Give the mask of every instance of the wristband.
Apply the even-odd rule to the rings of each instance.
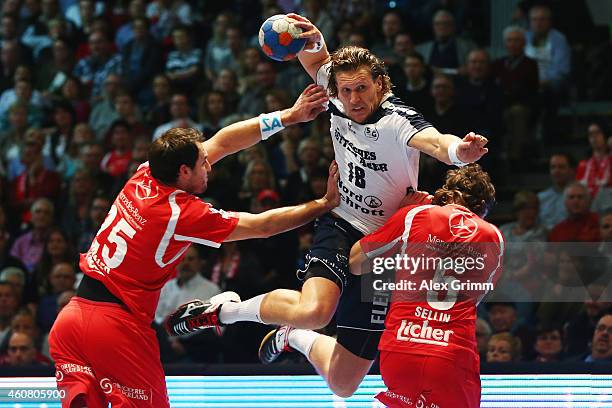
[[[276,133],[284,129],[284,127],[282,124],[280,111],[275,111],[275,112],[264,114],[259,115],[259,124],[261,136],[262,140],[267,140],[271,136]]]
[[[452,164],[456,166],[461,167],[468,165],[469,163],[464,162],[458,158],[457,154],[458,146],[460,142],[458,141],[454,141],[456,142],[451,143],[448,148],[448,155],[450,160]]]
[[[315,42],[313,48],[311,49],[304,49],[305,52],[312,53],[316,53],[320,51],[325,43],[323,36],[322,35],[320,40]]]

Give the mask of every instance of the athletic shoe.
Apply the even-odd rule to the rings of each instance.
[[[219,319],[219,314],[220,308],[224,303],[231,302],[240,302],[241,300],[238,294],[234,292],[224,292],[210,298],[206,302],[196,299],[182,305],[174,312],[168,316],[164,324],[166,332],[172,336],[179,336],[200,331],[201,330],[214,327],[219,335],[222,324]]]
[[[258,354],[260,361],[264,364],[269,364],[273,362],[284,352],[293,350],[289,345],[289,334],[294,328],[287,326],[282,326],[269,332],[263,339],[260,345]]]

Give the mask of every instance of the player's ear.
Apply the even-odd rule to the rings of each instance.
[[[376,82],[376,87],[378,92],[382,92],[383,86],[382,76],[380,74],[376,79],[375,84]]]

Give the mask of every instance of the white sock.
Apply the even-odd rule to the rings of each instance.
[[[289,346],[303,354],[310,362],[310,352],[315,341],[321,334],[318,333],[311,330],[298,329],[294,329],[289,332],[288,339]]]
[[[265,294],[263,294],[238,303],[234,302],[229,302],[222,304],[219,316],[221,323],[226,324],[231,324],[240,321],[249,321],[261,323],[265,323],[260,319],[260,306]]]

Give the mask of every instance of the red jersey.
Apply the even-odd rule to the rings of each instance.
[[[576,172],[576,179],[589,188],[592,197],[596,196],[600,188],[612,186],[612,155],[607,155],[602,158],[597,158],[593,156],[588,159],[583,160],[579,162]]]
[[[194,195],[160,183],[151,176],[149,166],[146,162],[127,182],[118,195],[92,243],[88,253],[80,255],[80,268],[87,275],[104,283],[111,293],[121,300],[137,318],[152,322],[158,302],[160,292],[165,283],[176,275],[176,268],[192,242],[218,248],[239,222],[236,214],[215,209]]]
[[[379,344],[380,350],[397,352],[421,356],[433,356],[451,359],[462,366],[478,370],[478,353],[475,332],[476,306],[499,277],[502,268],[504,239],[498,229],[462,206],[452,204],[441,207],[433,205],[408,206],[399,210],[377,231],[363,238],[360,242],[365,253],[377,265],[376,258],[401,260],[396,272],[394,283],[391,306],[385,322],[385,330]]]

